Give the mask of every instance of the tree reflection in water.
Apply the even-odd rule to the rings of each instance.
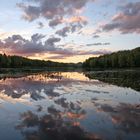
[[[51,98],[58,96],[59,96],[59,93],[55,92],[54,89],[54,88],[58,87],[62,85],[66,85],[70,82],[69,81],[65,81],[64,83],[63,79],[61,82],[62,76],[60,72],[48,72],[44,73],[29,75],[25,75],[25,78],[24,75],[20,76],[17,75],[16,77],[11,75],[11,78],[10,75],[6,76],[2,78],[1,77],[0,86],[0,92],[3,93],[4,91],[4,95],[11,96],[9,97],[16,98],[21,98],[22,96],[27,94],[30,95],[30,98],[37,101],[38,100],[40,100],[46,98],[42,95],[40,94],[42,93],[47,96]]]
[[[137,140],[140,134],[140,117],[139,92],[131,89],[125,88],[120,88],[100,81],[108,82],[108,78],[111,84],[111,82],[117,86],[120,82],[121,86],[129,86],[134,89],[139,90],[139,78],[134,74],[130,74],[128,77],[128,73],[123,72],[122,74],[115,72],[94,72],[76,73],[68,72],[70,73],[56,72],[42,73],[25,76],[13,79],[14,78],[0,79],[0,99],[2,100],[2,104],[11,114],[17,118],[19,117],[21,119],[18,121],[13,119],[15,123],[12,125],[12,129],[16,122],[17,123],[14,135],[20,133],[20,138],[23,139],[23,136],[27,140],[95,140],[124,140],[131,139]],[[2,110],[1,115],[5,116],[0,120],[1,121],[5,121],[4,124],[10,124],[12,120],[6,120],[7,114],[5,110]],[[23,99],[27,101],[32,104],[22,104]],[[11,100],[15,101],[16,104],[12,104]],[[18,112],[22,112],[20,116]],[[1,126],[0,130],[4,130]],[[6,131],[10,128],[6,127]],[[4,139],[5,135],[1,138]],[[20,101],[17,103],[16,101]],[[13,114],[13,110],[15,111]]]

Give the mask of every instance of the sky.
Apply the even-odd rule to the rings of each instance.
[[[1,0],[0,9],[0,53],[5,53],[9,55],[17,55],[27,57],[32,59],[49,60],[61,62],[75,62],[73,63],[81,62],[90,57],[95,57],[101,55],[106,54],[120,50],[126,50],[135,48],[140,46],[140,0],[9,0]]]

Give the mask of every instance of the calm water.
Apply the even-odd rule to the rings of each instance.
[[[19,74],[9,75],[1,75],[0,84],[0,140],[136,140],[140,139],[140,72],[136,71],[128,72],[116,72],[109,71],[107,72],[46,72],[28,75]]]

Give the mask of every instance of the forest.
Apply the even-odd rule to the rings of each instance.
[[[73,64],[75,63],[65,63],[55,62],[48,60],[49,61],[41,60],[34,60],[19,56],[12,56],[4,54],[0,54],[0,68],[27,68],[25,67],[32,68],[45,68],[52,67],[73,68],[78,68],[82,66],[84,67],[82,68],[121,68],[140,67],[140,47],[139,47],[132,50],[128,50],[115,52],[110,54],[103,55],[98,57],[92,57],[86,60],[85,62],[81,63]]]
[[[4,54],[0,54],[0,68],[40,68],[55,67],[66,67],[64,68],[71,67],[77,67],[78,65],[79,64],[67,63],[62,63],[50,61],[48,60],[49,61],[39,60],[34,60],[19,56],[11,56]]]
[[[92,57],[88,59],[83,63],[83,67],[86,68],[121,68],[140,67],[140,47],[136,48],[132,50],[128,50],[115,52],[110,54],[103,55],[98,57]]]

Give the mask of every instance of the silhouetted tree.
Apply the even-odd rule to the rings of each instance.
[[[140,67],[140,47],[139,47],[135,49],[134,49],[130,51],[131,50],[124,51],[120,51],[115,53],[104,55],[97,57],[93,57],[88,59],[83,63],[83,67],[86,68],[119,68],[136,67]]]

